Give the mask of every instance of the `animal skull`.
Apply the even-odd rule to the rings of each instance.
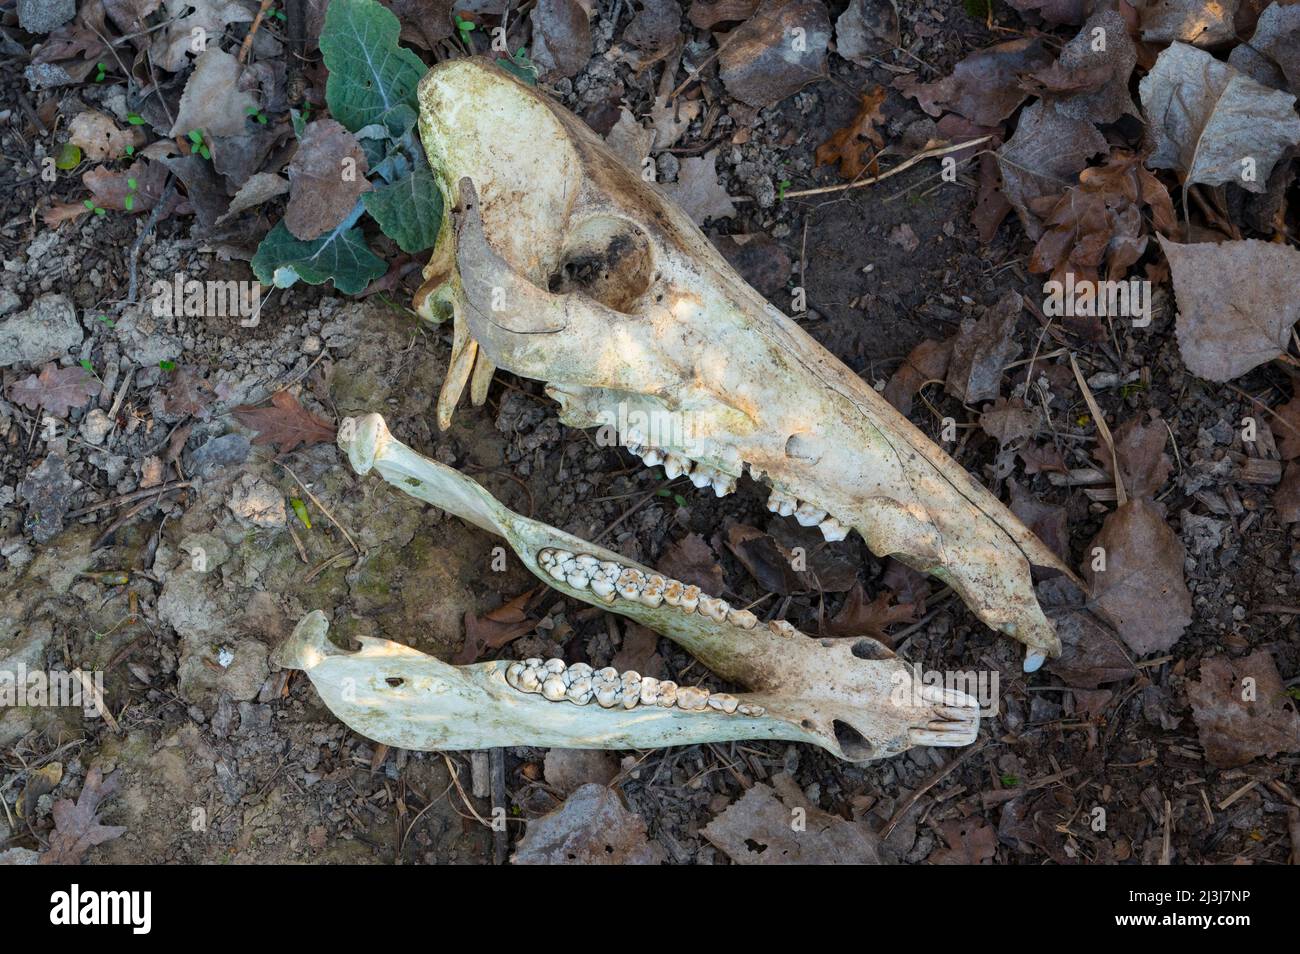
[[[419,84],[420,130],[447,207],[456,207],[453,221],[445,222],[416,301],[417,311],[430,320],[454,317],[453,356],[437,410],[444,429],[467,383],[474,403],[483,403],[495,367],[545,382],[565,424],[581,427],[616,425],[619,440],[652,466],[662,463],[670,477],[688,473],[695,486],[729,494],[744,471],[770,487],[768,509],[820,528],[829,541],[856,529],[877,556],[892,556],[949,584],[983,621],[1027,645],[1027,671],[1060,652],[1060,641],[1033,594],[1030,567],[1048,567],[1072,577],[1071,571],[998,500],[853,373],[741,279],[685,214],[609,152],[579,118],[485,61],[461,59],[436,65]]]
[[[893,755],[915,745],[957,746],[971,743],[978,732],[979,704],[961,692],[926,685],[900,660],[875,640],[819,640],[804,636],[783,620],[762,624],[752,613],[712,598],[622,556],[509,510],[469,477],[418,454],[392,437],[379,414],[342,422],[338,442],[359,475],[374,470],[395,487],[505,538],[531,572],[562,593],[629,617],[674,639],[721,675],[752,689],[741,697],[581,664],[567,665],[559,659],[452,666],[400,644],[366,637],[356,654],[337,649],[326,639],[327,621],[319,610],[305,617],[277,654],[278,665],[305,670],[330,709],[353,728],[378,741],[411,749],[476,748],[505,745],[632,748],[739,739],[781,739],[817,743],[842,758],[859,761]]]

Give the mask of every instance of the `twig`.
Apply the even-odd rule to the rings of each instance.
[[[1074,356],[1070,353],[1070,361],[1074,375],[1097,426],[1098,432],[1109,451],[1111,459],[1118,506],[1123,508],[1128,501],[1121,474],[1113,438],[1103,415],[1082,375]]]
[[[115,507],[145,497],[191,486],[193,481],[184,480],[131,492],[70,512],[66,515],[67,519],[74,519],[105,508]]]
[[[274,461],[277,465],[283,468],[295,481],[303,491],[341,533],[357,554],[361,554],[361,550],[347,530],[334,516],[330,510],[317,498],[287,465],[279,461]]]
[[[152,210],[148,219],[143,229],[132,244],[129,254],[129,279],[127,297],[127,303],[135,303],[138,284],[137,270],[139,254],[145,240],[153,231],[157,224],[164,206],[168,204],[175,189],[175,177],[168,174],[167,182],[159,200]]]
[[[897,166],[877,176],[852,182],[785,193],[784,198],[789,199],[846,191],[873,185],[900,173],[926,159],[961,151],[991,140],[991,135],[982,137],[924,151],[915,155]],[[734,203],[753,202],[753,198],[749,196],[732,197]]]
[[[272,6],[273,0],[261,0],[260,6],[249,30],[242,42],[237,59],[241,66],[246,63],[256,34],[268,10]]]
[[[907,798],[890,819],[881,831],[879,836],[882,841],[887,840],[891,833],[905,817],[921,796],[971,757],[984,749],[989,744],[987,741],[975,747],[970,748],[955,758],[925,781]]]

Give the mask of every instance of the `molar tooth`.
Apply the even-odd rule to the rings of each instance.
[[[708,695],[707,704],[710,708],[729,713],[735,712],[738,707],[739,701],[735,696],[728,693],[715,693]]]
[[[826,511],[822,510],[807,502],[801,502],[795,510],[794,513],[796,519],[799,524],[806,527],[818,525],[827,515]]]
[[[603,571],[611,581],[617,580],[623,569],[621,565],[615,562],[609,561],[603,561],[598,564],[599,568]]]
[[[513,662],[508,666],[505,676],[507,683],[518,690],[520,678],[525,668],[523,662]]]
[[[605,667],[593,673],[593,679],[605,684],[612,685],[617,685],[620,681],[620,676],[617,670],[613,667]]]
[[[718,473],[711,480],[711,484],[715,493],[715,496],[721,498],[731,493],[735,490],[736,480],[729,475]]]
[[[543,667],[544,662],[541,658],[535,657],[528,657],[523,662],[526,668],[539,669]]]
[[[606,577],[592,577],[590,585],[593,592],[607,602],[613,602],[617,595],[615,586]]]
[[[565,698],[568,686],[566,686],[562,677],[558,675],[552,674],[542,684],[541,691],[545,698],[551,701],[559,701]]]
[[[625,709],[633,709],[640,701],[640,697],[642,678],[639,673],[630,670],[622,673],[621,686],[622,704]]]
[[[674,706],[676,702],[678,690],[678,686],[674,681],[668,680],[661,680],[658,685],[658,695],[657,706],[665,708],[670,708]]]
[[[613,708],[618,702],[619,692],[617,688],[606,686],[602,686],[595,689],[594,696],[598,705],[603,708]]]
[[[645,585],[638,597],[639,601],[648,606],[657,607],[664,601],[664,589],[665,581],[663,577],[656,574],[648,577]]]
[[[590,575],[600,566],[601,560],[590,554],[580,554],[575,557],[577,567]]]
[[[795,512],[799,501],[773,488],[769,495],[767,505],[769,511],[777,513],[781,516],[789,516]]]
[[[663,593],[664,601],[672,606],[680,606],[683,592],[685,586],[679,581],[674,579],[670,579],[665,582]]]
[[[792,624],[785,620],[771,620],[768,624],[769,629],[777,635],[788,638],[794,637],[799,632]]]
[[[580,569],[576,569],[566,575],[566,580],[568,584],[576,589],[583,589],[587,588],[590,582],[589,576]]]
[[[644,705],[657,705],[659,697],[659,680],[652,677],[643,676],[640,685],[640,702]]]
[[[568,672],[572,675],[575,680],[585,678],[589,679],[592,675],[594,670],[591,666],[585,663],[575,663],[568,667]]]
[[[706,465],[697,465],[690,475],[690,479],[693,485],[698,489],[702,489],[710,485],[714,477],[718,472],[713,468]]]
[[[538,552],[538,564],[542,567],[546,569],[555,564],[555,551],[551,548],[544,548]]]
[[[557,580],[563,580],[568,575],[563,566],[558,563],[552,563],[545,571],[553,578]]]
[[[695,612],[701,597],[701,592],[699,587],[693,584],[685,587],[681,594],[680,605],[683,610],[688,613]]]
[[[759,705],[747,703],[740,703],[737,708],[738,713],[745,716],[756,717],[762,716],[765,712],[765,708]]]
[[[678,708],[690,711],[697,711],[706,708],[708,704],[709,692],[701,687],[680,687],[677,692],[676,704]]]
[[[836,518],[829,516],[818,525],[827,542],[834,542],[841,541],[847,538],[849,529],[839,522]]]
[[[626,568],[620,575],[616,584],[617,593],[626,599],[637,600],[646,582],[644,574],[633,568]]]
[[[594,694],[590,678],[580,678],[573,681],[566,691],[565,698],[578,705],[586,705],[591,699]]]
[[[557,657],[554,657],[546,660],[543,666],[547,673],[557,675],[565,671],[566,665],[563,660]]]
[[[663,462],[664,458],[662,451],[656,448],[651,447],[645,449],[640,455],[647,466],[656,466]]]
[[[539,677],[538,670],[526,667],[519,676],[518,684],[517,688],[524,692],[531,693],[535,693],[541,690],[542,683]]]
[[[699,612],[703,615],[718,622],[724,622],[731,607],[726,601],[702,595],[699,598]]]
[[[728,622],[747,630],[753,629],[757,625],[758,619],[753,613],[747,610],[739,609],[733,609],[728,612],[727,617]]]
[[[688,459],[669,452],[664,460],[664,468],[666,476],[673,479],[690,472],[692,462]]]

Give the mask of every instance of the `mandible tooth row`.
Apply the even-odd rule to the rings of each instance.
[[[822,509],[808,502],[803,502],[774,488],[770,491],[767,501],[767,509],[784,517],[793,516],[799,524],[806,527],[818,526],[827,542],[834,542],[846,539],[850,528],[845,524]]]
[[[597,670],[585,663],[566,664],[560,659],[530,658],[508,664],[505,675],[507,683],[518,691],[540,695],[552,702],[567,701],[583,707],[594,700],[603,709],[621,708],[627,710],[641,706],[674,707],[688,711],[711,710],[753,717],[765,714],[764,706],[741,702],[731,693],[714,693],[699,687],[680,687],[672,680],[659,680],[630,670],[620,673],[611,666]]]

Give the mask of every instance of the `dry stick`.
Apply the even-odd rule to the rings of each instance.
[[[846,191],[873,185],[900,173],[926,159],[961,151],[991,140],[991,135],[982,137],[924,151],[913,156],[899,165],[877,176],[852,182],[785,193],[784,198],[789,199]],[[733,202],[741,203],[755,201],[749,196],[732,197]]]
[[[238,62],[241,66],[246,62],[254,39],[267,11],[271,6],[274,0],[261,0],[260,8],[256,14],[251,26],[242,43],[238,56]]]
[[[882,842],[886,840],[923,794],[933,787],[958,767],[974,755],[983,750],[989,743],[987,741],[977,746],[969,748],[935,773],[920,786],[906,799],[880,832],[879,837]]]
[[[341,533],[357,554],[361,554],[361,550],[347,530],[333,515],[329,509],[317,498],[287,465],[279,461],[274,461],[277,465],[283,468],[295,481],[303,491]]]
[[[1070,362],[1074,375],[1097,426],[1099,434],[1108,448],[1112,462],[1117,501],[1119,507],[1125,506],[1128,501],[1119,466],[1113,438],[1104,417],[1079,369],[1073,353],[1070,353]]]
[[[494,824],[496,820],[495,811],[500,810],[503,818],[508,814],[507,793],[505,781],[505,761],[504,748],[494,746],[489,752],[492,802],[494,813]],[[505,865],[508,859],[509,848],[508,835],[505,825],[494,825],[493,829],[494,849],[494,860],[497,865]]]
[[[145,497],[157,494],[159,495],[172,490],[190,487],[193,481],[178,481],[156,487],[142,489],[125,494],[70,512],[66,515],[67,519],[74,519],[105,508],[113,507]]]

